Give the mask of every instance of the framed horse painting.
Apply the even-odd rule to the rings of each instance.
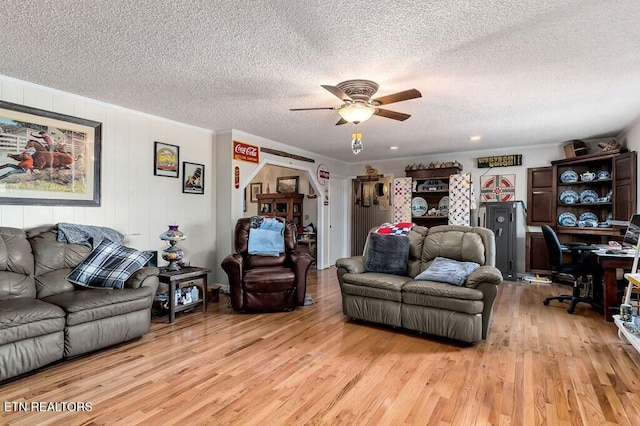
[[[11,103],[0,101],[0,204],[88,206],[100,206],[101,123],[93,121]]]

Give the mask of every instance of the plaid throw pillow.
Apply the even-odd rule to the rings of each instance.
[[[130,277],[132,273],[146,264],[153,255],[149,252],[143,252],[117,244],[108,240],[103,240],[90,254],[86,259],[82,262],[67,276],[67,280],[73,283],[83,286],[122,289],[126,280]]]

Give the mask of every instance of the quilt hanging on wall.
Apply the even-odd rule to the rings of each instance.
[[[468,173],[464,174],[450,175],[449,186],[449,195],[450,199],[448,219],[450,225],[464,225],[469,226],[471,219],[471,209],[476,207],[472,204],[473,198],[471,180],[471,174]]]
[[[481,202],[502,202],[515,201],[515,182],[516,174],[510,174],[508,175],[495,175],[481,176],[480,180],[481,190]]]
[[[395,178],[393,185],[394,190],[393,195],[393,207],[394,205],[393,220],[395,223],[400,222],[411,222],[412,220],[411,210],[412,188],[412,178],[408,177],[404,177],[400,178]]]

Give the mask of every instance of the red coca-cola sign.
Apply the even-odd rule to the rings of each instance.
[[[259,163],[259,147],[238,141],[234,141],[234,146],[233,159],[238,160],[256,163]]]

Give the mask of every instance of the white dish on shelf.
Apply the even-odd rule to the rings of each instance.
[[[577,182],[579,177],[578,175],[575,171],[571,170],[565,170],[560,176],[560,181],[563,183],[568,183]]]
[[[574,204],[580,201],[580,195],[574,190],[564,190],[560,195],[560,201],[565,204]]]
[[[593,203],[598,202],[599,198],[600,198],[597,192],[591,189],[587,189],[583,191],[582,191],[580,195],[580,201],[583,203]]]
[[[426,200],[424,198],[420,197],[414,197],[412,200],[411,207],[413,217],[414,216],[424,216],[427,212],[428,208],[428,204]]]
[[[574,213],[569,212],[565,212],[565,213],[560,214],[558,218],[558,223],[562,226],[576,226],[577,224],[577,218]]]

